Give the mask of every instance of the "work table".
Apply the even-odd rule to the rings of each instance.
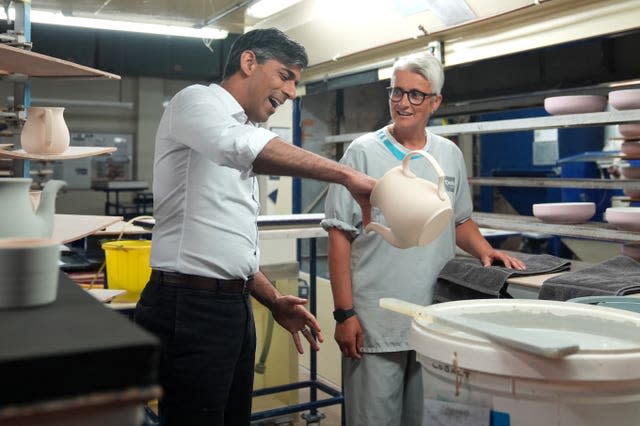
[[[2,382],[0,389],[0,423],[18,421],[40,423],[37,419],[55,414],[59,416],[76,416],[78,411],[84,410],[85,415],[95,415],[101,412],[106,416],[115,409],[142,407],[143,403],[160,395],[157,383],[157,369],[159,346],[157,339],[120,314],[109,310],[73,282],[65,273],[60,272],[57,300],[50,304],[33,308],[0,310],[0,375]]]

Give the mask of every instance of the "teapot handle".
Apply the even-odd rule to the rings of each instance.
[[[447,197],[445,188],[444,184],[445,176],[443,171],[435,159],[432,155],[422,150],[415,150],[407,153],[403,160],[402,167],[403,165],[403,173],[405,176],[413,178],[417,176],[410,170],[409,163],[413,155],[420,155],[424,157],[431,164],[435,171],[438,176],[438,197],[444,201]]]

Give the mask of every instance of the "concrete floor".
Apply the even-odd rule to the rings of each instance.
[[[254,426],[309,426],[313,425],[324,426],[341,426],[341,405],[330,406],[319,408],[318,412],[324,414],[325,417],[318,422],[310,422],[308,423],[306,419],[302,418],[302,415],[309,412],[305,412],[295,413],[275,419],[265,420],[258,423],[254,423]],[[309,400],[309,389],[300,389],[298,392],[298,399],[301,403]],[[299,373],[299,380],[304,381],[309,379],[309,370],[300,366]],[[262,396],[258,405],[269,404],[269,396]],[[337,384],[324,380],[319,376],[320,381],[333,388],[337,388]],[[317,397],[319,399],[323,399],[330,396],[319,391]],[[278,405],[276,400],[273,405],[274,407]],[[254,399],[254,411],[256,403]]]

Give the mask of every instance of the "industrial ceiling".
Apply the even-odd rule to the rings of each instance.
[[[306,46],[310,59],[310,66],[302,78],[307,81],[315,81],[365,68],[382,68],[399,55],[424,48],[431,42],[441,43],[446,67],[576,40],[637,29],[640,21],[640,6],[636,0],[299,0],[280,12],[262,19],[253,18],[245,12],[258,0],[31,0],[32,9],[61,11],[66,15],[150,23],[158,23],[196,27],[209,26],[239,34],[253,28],[278,27]]]

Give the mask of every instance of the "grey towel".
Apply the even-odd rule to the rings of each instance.
[[[525,262],[527,269],[522,271],[497,265],[484,267],[477,258],[456,258],[449,261],[441,271],[434,289],[433,302],[446,302],[456,300],[487,298],[511,298],[507,291],[507,285],[506,280],[510,277],[545,274],[567,270],[570,266],[569,260],[545,254],[540,255],[519,253],[513,256]]]
[[[539,299],[563,301],[578,297],[597,295],[623,295],[640,292],[640,262],[626,256],[620,255],[598,264],[581,270],[560,275],[544,281],[539,295]]]

